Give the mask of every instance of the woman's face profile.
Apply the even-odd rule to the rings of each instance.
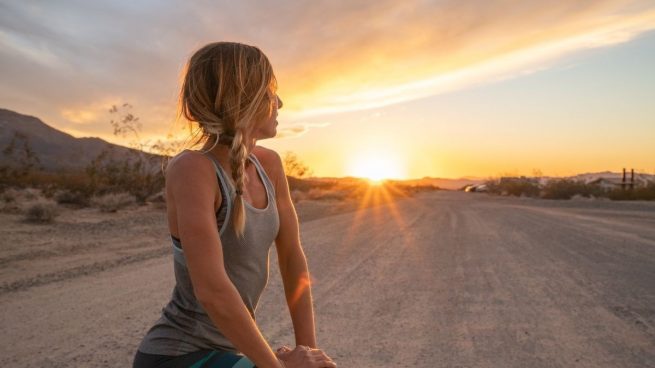
[[[269,117],[259,122],[255,125],[255,129],[253,138],[258,139],[264,139],[276,137],[277,131],[276,129],[278,124],[277,118],[278,114],[278,109],[282,107],[283,103],[279,96],[273,92],[269,92],[269,96],[273,99],[273,106],[271,114]]]

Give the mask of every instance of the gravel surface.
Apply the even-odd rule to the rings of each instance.
[[[318,344],[343,367],[655,367],[655,203],[590,200],[558,201],[497,197],[479,193],[429,192],[375,206],[333,202],[300,201],[301,236],[312,274]],[[174,281],[169,239],[163,210],[140,206],[109,215],[92,209],[66,210],[53,225],[35,225],[22,222],[19,215],[0,214],[0,322],[0,367],[129,367],[138,342],[157,317],[170,296]],[[273,249],[269,283],[257,311],[258,324],[273,347],[294,342]]]

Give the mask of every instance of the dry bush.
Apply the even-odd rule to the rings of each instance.
[[[287,176],[287,180],[289,185],[290,190],[298,190],[306,192],[313,188],[322,188],[326,189],[331,188],[338,184],[338,180],[322,180],[304,179]]]
[[[19,189],[13,188],[8,188],[2,192],[0,205],[0,212],[9,213],[23,213],[26,205],[30,202],[38,201],[42,199],[42,195],[40,190],[32,188]]]
[[[94,193],[94,189],[92,179],[83,171],[75,171],[60,171],[56,173],[39,173],[37,183],[38,187],[42,188],[45,196],[53,199],[62,204],[72,205],[76,207],[88,207],[90,204],[90,199]]]
[[[100,196],[96,196],[91,199],[92,206],[99,208],[103,212],[115,212],[136,203],[136,200],[134,196],[128,193],[112,193]]]
[[[60,213],[59,209],[56,202],[49,200],[45,200],[41,199],[31,203],[26,206],[25,214],[25,218],[28,222],[39,223],[51,223]]]
[[[28,136],[19,132],[14,132],[14,135],[8,145],[2,149],[2,155],[7,159],[6,162],[12,163],[0,165],[0,189],[11,187],[25,187],[31,183],[31,177],[34,171],[38,171],[41,167],[39,158],[31,147],[31,144]]]
[[[91,186],[93,193],[123,192],[127,192],[134,196],[139,203],[145,204],[148,197],[162,190],[164,186],[164,176],[159,165],[161,158],[146,153],[141,151],[130,151],[129,156],[122,158],[113,158],[113,148],[110,147],[97,156],[87,168],[86,173],[91,179],[92,184]]]
[[[486,181],[486,183],[489,192],[493,194],[508,195],[520,197],[537,197],[540,193],[540,186],[537,179],[522,176],[520,177],[502,177],[499,179]]]
[[[55,192],[54,197],[55,201],[60,204],[65,204],[72,205],[76,207],[86,207],[90,205],[90,199],[87,193],[71,190],[66,189]]]
[[[307,193],[307,199],[318,200],[342,200],[348,198],[348,192],[341,190],[333,189],[311,188]]]
[[[130,111],[134,107],[127,102],[119,106],[113,104],[109,111],[112,117],[110,123],[113,128],[113,134],[124,139],[133,138],[127,142],[130,149],[122,154],[116,152],[113,146],[109,146],[98,155],[86,169],[86,173],[91,179],[91,186],[93,194],[101,194],[121,192],[128,192],[140,204],[146,204],[148,198],[162,189],[165,181],[162,169],[162,160],[168,160],[165,156],[147,152],[152,151],[165,153],[178,148],[174,143],[163,142],[159,141],[153,145],[141,139],[141,132],[142,126],[139,118]]]
[[[39,189],[31,188],[26,188],[21,191],[19,191],[20,195],[19,196],[20,200],[25,201],[31,201],[40,199],[42,197],[41,192]]]
[[[166,202],[166,198],[164,190],[162,190],[150,196],[146,199],[147,202],[152,203],[162,202],[164,203]]]
[[[295,153],[288,151],[283,155],[283,160],[284,170],[287,176],[297,178],[301,178],[309,176],[313,173],[312,172],[307,165],[306,165],[299,159]]]
[[[569,179],[552,179],[547,182],[542,189],[541,196],[547,199],[570,199],[575,196],[590,197],[597,197],[602,196],[605,194],[602,188],[595,186],[586,184],[581,181]]]
[[[0,196],[0,198],[3,202],[8,203],[13,203],[17,202],[20,196],[20,191],[14,188],[10,188],[5,190],[4,190]]]
[[[166,203],[166,197],[164,192],[163,190],[147,198],[146,202],[151,203],[155,209],[161,209],[159,210],[165,209],[167,208]]]
[[[652,181],[648,181],[646,185],[630,189],[629,187],[625,189],[621,188],[614,189],[608,192],[607,196],[613,200],[655,200],[655,181],[650,180]]]
[[[22,209],[21,210],[20,203],[20,191],[13,188],[10,188],[3,191],[2,195],[0,195],[0,212],[5,213],[20,213]]]

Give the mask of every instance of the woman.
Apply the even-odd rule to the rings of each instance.
[[[170,160],[166,172],[166,196],[168,221],[173,247],[176,284],[170,302],[164,307],[160,318],[141,341],[133,363],[134,368],[159,367],[257,367],[261,368],[336,367],[335,363],[316,346],[314,321],[307,263],[300,244],[298,223],[280,157],[276,152],[256,145],[257,140],[276,136],[277,110],[283,103],[276,94],[276,81],[269,61],[258,48],[236,43],[210,43],[198,50],[188,61],[180,95],[180,112],[188,121],[197,123],[202,134],[195,144],[205,142],[201,152],[186,150]],[[276,246],[282,279],[295,333],[296,348],[283,347],[274,352],[262,336],[255,322],[254,311],[268,277],[268,253],[273,241]]]

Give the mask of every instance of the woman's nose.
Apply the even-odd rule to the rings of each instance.
[[[283,103],[279,96],[275,96],[277,97],[277,101],[278,109],[281,108],[282,108],[283,104]]]

